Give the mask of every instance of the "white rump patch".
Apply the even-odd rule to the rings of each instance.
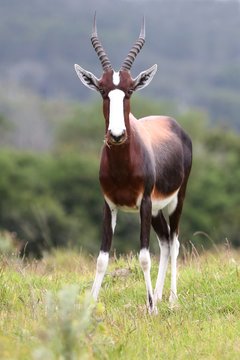
[[[111,131],[112,135],[119,136],[123,134],[123,132],[126,128],[124,120],[123,101],[125,95],[124,92],[118,89],[116,89],[109,92],[110,105],[109,124],[108,130]]]
[[[113,75],[113,83],[115,86],[119,85],[120,81],[120,77],[119,72],[114,72]]]

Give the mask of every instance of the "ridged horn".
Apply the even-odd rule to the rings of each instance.
[[[145,17],[143,17],[143,19],[140,34],[138,39],[133,46],[129,52],[121,67],[121,70],[126,70],[130,71],[131,68],[133,63],[136,58],[137,54],[139,53],[143,46],[145,42]]]
[[[97,31],[96,20],[96,13],[95,11],[94,17],[93,32],[92,30],[91,40],[94,50],[95,50],[102,65],[103,70],[106,71],[113,68],[112,67],[111,64],[105,51],[102,46],[100,41],[98,37]]]

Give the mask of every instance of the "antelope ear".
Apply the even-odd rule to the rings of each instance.
[[[149,69],[142,72],[133,80],[134,82],[133,89],[136,91],[142,89],[148,85],[150,85],[149,84],[153,78],[157,70],[157,66],[156,64],[149,68]]]
[[[75,69],[75,70],[79,78],[82,82],[84,85],[93,90],[99,91],[99,79],[98,79],[90,72],[85,70],[78,65],[76,64],[74,65]]]

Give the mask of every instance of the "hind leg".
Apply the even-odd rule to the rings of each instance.
[[[151,262],[149,250],[149,243],[151,224],[151,211],[152,205],[151,200],[149,196],[144,196],[141,203],[140,214],[141,222],[141,226],[140,241],[141,249],[139,255],[139,259],[141,267],[143,271],[146,286],[147,294],[147,305],[149,313],[155,313],[155,308],[153,299],[153,295],[151,279],[150,273],[151,267]]]
[[[177,294],[177,259],[179,252],[179,245],[178,236],[175,232],[171,237],[170,247],[171,265],[171,287],[169,301],[171,306],[174,306],[177,302],[178,297]]]
[[[169,204],[168,209],[169,218],[170,236],[170,245],[171,267],[171,290],[169,299],[171,307],[176,304],[178,298],[177,293],[177,259],[179,252],[179,247],[180,245],[178,240],[179,224],[180,219],[182,211],[183,204],[185,192],[185,187],[181,187],[179,191],[177,198],[173,200],[173,202]]]
[[[158,216],[152,216],[152,226],[157,236],[159,242],[160,250],[160,258],[158,274],[154,294],[154,302],[155,304],[162,299],[162,295],[164,284],[170,253],[169,234],[168,224],[167,223],[161,211],[156,215]]]

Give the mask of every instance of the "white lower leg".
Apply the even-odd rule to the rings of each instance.
[[[179,251],[179,243],[178,238],[176,234],[174,234],[170,249],[171,261],[171,291],[169,300],[172,305],[176,302],[178,297],[177,296],[177,259]]]
[[[144,274],[144,276],[147,292],[147,303],[149,311],[150,312],[152,312],[154,309],[153,298],[153,293],[151,279],[150,273],[151,265],[151,261],[149,251],[149,250],[145,248],[140,250],[139,259],[140,264]]]
[[[160,250],[161,248],[160,259],[158,274],[154,294],[154,302],[157,303],[157,301],[162,299],[163,288],[166,274],[168,263],[169,256],[170,252],[170,248],[168,243],[166,242],[162,242],[161,244],[159,240]]]
[[[92,296],[95,299],[93,300],[97,300],[100,288],[108,265],[109,257],[109,253],[101,251],[100,252],[97,260],[96,273],[95,278],[91,292]]]

